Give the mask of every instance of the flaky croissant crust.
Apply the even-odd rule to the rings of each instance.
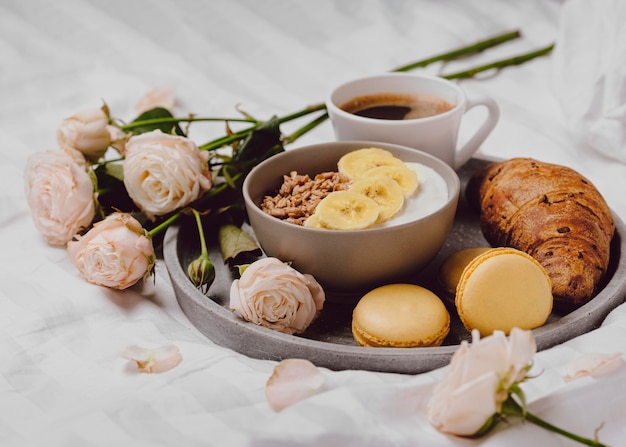
[[[610,256],[610,246],[615,230],[614,220],[610,209],[600,193],[591,182],[573,169],[528,158],[516,158],[502,162],[489,164],[472,176],[467,187],[468,199],[479,206],[481,229],[487,241],[494,246],[510,246],[526,252],[539,261],[546,270],[551,280],[554,299],[573,305],[581,305],[593,297],[608,268]]]

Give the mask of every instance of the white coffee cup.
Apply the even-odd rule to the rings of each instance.
[[[353,80],[339,86],[332,91],[325,103],[338,141],[354,140],[377,141],[407,146],[424,151],[441,159],[456,170],[470,159],[493,129],[499,118],[499,107],[493,99],[484,95],[468,98],[464,92],[456,83],[437,76],[394,72]],[[371,97],[381,95],[394,95],[435,97],[447,102],[452,108],[446,111],[428,117],[407,119],[385,119],[365,117],[343,110],[342,106],[359,97]],[[457,148],[457,141],[462,118],[466,111],[478,106],[484,106],[487,110],[487,115],[482,124],[463,146]]]

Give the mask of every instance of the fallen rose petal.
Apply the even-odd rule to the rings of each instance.
[[[182,356],[178,348],[174,345],[169,344],[156,348],[152,349],[140,347],[135,345],[127,347],[120,355],[123,358],[134,361],[139,369],[143,372],[148,373],[155,373],[167,371],[177,366],[182,360]]]
[[[610,354],[604,353],[590,353],[578,358],[573,364],[571,371],[563,377],[565,382],[569,382],[579,378],[588,376],[595,377],[611,373],[624,364],[623,354],[620,352]]]
[[[300,359],[287,359],[280,362],[275,368],[266,385],[265,392],[266,398],[271,408],[276,411],[280,411],[285,408],[317,393],[320,392],[326,380],[324,374],[319,371],[317,367],[308,360]]]

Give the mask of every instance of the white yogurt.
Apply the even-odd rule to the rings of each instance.
[[[414,221],[427,215],[439,209],[447,202],[449,195],[447,185],[442,176],[438,174],[435,170],[420,163],[412,162],[405,162],[405,165],[416,172],[419,183],[418,189],[410,196],[405,198],[403,207],[398,214],[387,221],[375,227],[388,227]]]

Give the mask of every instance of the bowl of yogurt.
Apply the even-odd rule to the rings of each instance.
[[[457,173],[444,162],[424,152],[412,148],[379,142],[348,141],[317,144],[291,149],[263,161],[249,173],[243,185],[243,195],[252,230],[265,254],[288,262],[300,272],[313,275],[326,291],[329,299],[357,296],[370,289],[387,283],[410,280],[434,258],[443,245],[454,220],[460,192],[460,181]],[[399,188],[386,181],[385,176],[389,177]],[[378,211],[371,202],[379,204]],[[387,163],[387,156],[394,158]]]

